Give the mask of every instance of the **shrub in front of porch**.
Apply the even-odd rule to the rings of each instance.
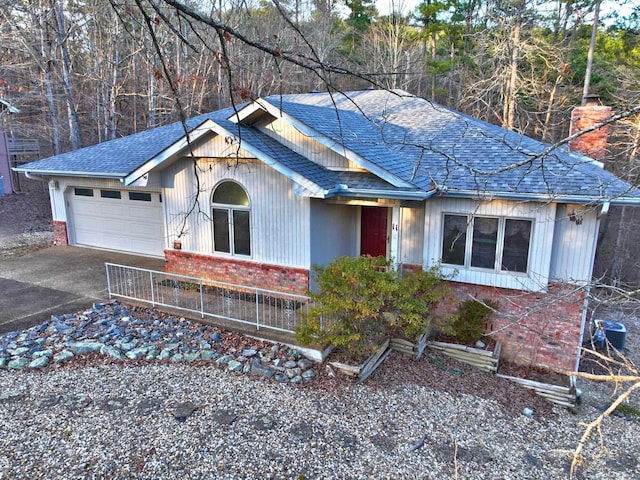
[[[335,349],[349,359],[358,362],[365,359],[389,337],[401,337],[414,341],[429,325],[431,316],[439,304],[451,295],[438,267],[425,271],[406,272],[402,275],[392,268],[391,262],[381,257],[340,257],[325,266],[314,266],[313,270],[319,291],[311,293],[312,305],[308,314],[296,331],[297,340],[304,344],[334,345]]]

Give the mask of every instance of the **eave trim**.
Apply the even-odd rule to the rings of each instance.
[[[178,140],[158,154],[151,158],[142,165],[133,171],[125,175],[122,181],[124,185],[130,185],[149,172],[171,158],[175,156],[208,133],[214,131],[215,124],[212,120],[208,119],[187,133]]]

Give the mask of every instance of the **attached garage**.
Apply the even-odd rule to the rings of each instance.
[[[120,190],[101,188],[72,187],[66,191],[69,223],[69,243],[137,254],[159,256],[164,256],[165,241],[162,202],[161,194],[156,192],[146,192],[134,190]]]

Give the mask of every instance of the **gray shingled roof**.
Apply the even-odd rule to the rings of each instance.
[[[29,163],[21,166],[18,170],[35,173],[66,174],[76,175],[85,174],[89,176],[96,175],[107,177],[121,178],[129,174],[166,149],[185,135],[184,126],[178,122],[172,124],[155,128],[127,136]],[[193,129],[207,119],[207,115],[192,118],[187,122],[188,128]]]
[[[432,192],[435,185],[453,195],[488,195],[521,198],[561,198],[565,200],[598,201],[606,200],[640,202],[640,191],[629,186],[585,157],[558,149],[543,155],[548,145],[457,112],[400,91],[366,90],[332,95],[321,93],[266,97],[269,103],[304,124],[355,153],[365,160],[414,185],[416,189],[399,189],[370,173],[333,171],[316,164],[251,126],[234,124],[227,119],[236,112],[230,108],[192,118],[186,123],[191,130],[208,119],[237,135],[257,150],[277,160],[285,167],[328,191],[344,184],[350,188],[398,194],[417,191]],[[23,165],[18,170],[51,175],[76,175],[124,178],[184,137],[184,126],[179,122]]]
[[[209,117],[231,133],[238,135],[242,142],[246,142],[263,153],[279,161],[282,165],[306,178],[326,190],[330,190],[342,185],[347,185],[352,189],[387,191],[390,196],[395,192],[419,191],[416,189],[399,189],[380,178],[367,172],[344,172],[328,169],[293,151],[281,143],[257,129],[240,124],[235,124],[228,120],[231,115],[228,109],[219,114]]]
[[[424,190],[432,190],[435,186],[447,189],[449,194],[486,194],[509,197],[568,197],[621,200],[621,196],[633,201],[640,200],[640,192],[603,169],[589,158],[560,149],[542,155],[549,149],[548,145],[525,136],[479,120],[400,91],[368,90],[344,94],[316,94],[273,96],[266,99],[274,106],[330,138],[343,144],[364,158],[375,163]]]

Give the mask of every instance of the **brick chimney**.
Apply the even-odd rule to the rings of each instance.
[[[600,105],[600,97],[596,94],[590,94],[585,97],[585,105],[574,109],[571,116],[570,135],[591,127],[596,124],[601,123],[611,116],[612,111],[611,107]],[[584,134],[569,142],[569,146],[571,150],[599,161],[604,159],[607,153],[608,132],[609,126],[608,125]]]

